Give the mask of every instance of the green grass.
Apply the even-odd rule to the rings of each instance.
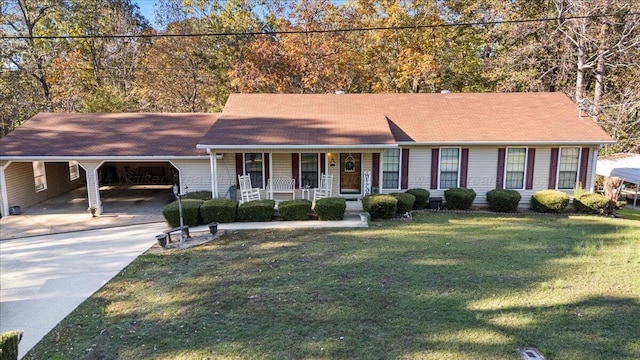
[[[142,255],[58,325],[25,358],[30,359],[517,359],[517,347],[534,346],[549,359],[640,359],[640,222],[592,216],[514,216],[416,213],[412,222],[399,221],[372,223],[370,229],[236,232],[226,235],[214,243],[180,252]]]
[[[626,219],[640,221],[640,208],[636,209],[634,209],[629,207],[625,207],[615,211],[615,213],[621,215]]]

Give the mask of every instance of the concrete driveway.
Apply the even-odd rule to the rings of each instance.
[[[19,346],[19,356],[22,357],[58,323],[88,297],[98,290],[133,260],[156,242],[155,235],[166,229],[166,223],[154,223],[95,230],[91,230],[0,241],[0,331],[15,330],[24,330],[24,336]]]

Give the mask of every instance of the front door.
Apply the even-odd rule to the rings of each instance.
[[[361,154],[341,153],[340,156],[340,194],[361,194]]]

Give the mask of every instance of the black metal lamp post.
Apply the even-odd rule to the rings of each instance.
[[[177,184],[174,184],[173,188],[173,192],[179,203],[179,210],[180,226],[181,240],[181,244],[185,244],[186,238],[184,228],[183,212],[181,200],[185,195],[187,190],[189,189],[185,185],[185,193],[180,193],[179,188]]]

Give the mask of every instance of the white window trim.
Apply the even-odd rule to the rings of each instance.
[[[303,188],[302,181],[302,152],[300,152],[298,157],[298,180],[297,178],[298,189],[302,189]],[[318,162],[317,165],[317,174],[318,184],[319,184],[321,176],[321,162],[320,153],[315,153],[317,157]],[[313,154],[313,152],[309,152],[311,153],[303,153],[306,154]]]
[[[528,160],[529,148],[527,147],[507,147],[505,151],[505,157],[503,177],[503,189],[516,190],[525,190],[526,188],[527,175],[528,165]],[[506,177],[508,169],[508,155],[509,149],[521,149],[523,148],[525,149],[525,154],[523,184],[522,188],[515,188],[511,189],[507,188],[507,179]]]
[[[260,189],[264,189],[266,188],[265,181],[266,174],[265,173],[265,153],[259,152],[250,152],[252,153],[261,154],[262,156],[262,164],[261,168],[262,176],[262,185],[261,183],[259,187]],[[247,174],[246,165],[246,155],[250,153],[245,152],[244,154],[243,152],[243,174]],[[258,184],[251,184],[254,188]],[[271,161],[271,156],[269,160]],[[272,168],[271,165],[270,168]]]
[[[80,174],[79,165],[78,161],[69,161],[69,180],[72,181],[76,180],[80,178]],[[74,170],[71,169],[76,169]]]
[[[383,187],[384,183],[384,152],[381,153],[379,177],[380,190],[400,190],[402,185],[402,152],[403,154],[402,148],[398,148],[399,154],[399,162],[398,167],[399,165],[398,174],[398,187],[396,188],[387,188]],[[388,149],[391,150],[395,150],[393,149]]]
[[[461,166],[462,148],[460,147],[440,147],[439,150],[438,166],[437,187],[438,190],[447,190],[450,188],[442,188],[440,187],[441,181],[440,182],[441,174],[441,168],[442,150],[445,149],[458,149],[458,159],[457,178],[456,187],[460,187],[460,176]]]
[[[560,147],[557,156],[556,180],[555,189],[558,190],[570,190],[574,189],[579,182],[580,169],[581,165],[582,147],[570,146],[572,147]],[[576,174],[576,182],[573,188],[564,188],[560,189],[558,186],[559,184],[559,177],[561,164],[562,152],[563,149],[571,149],[569,148],[578,149],[578,154]],[[584,184],[581,185],[584,186]]]
[[[34,177],[35,192],[38,193],[47,190],[48,186],[45,162],[41,161],[34,161],[32,164],[33,167]],[[38,179],[43,179],[41,188],[38,188]]]

